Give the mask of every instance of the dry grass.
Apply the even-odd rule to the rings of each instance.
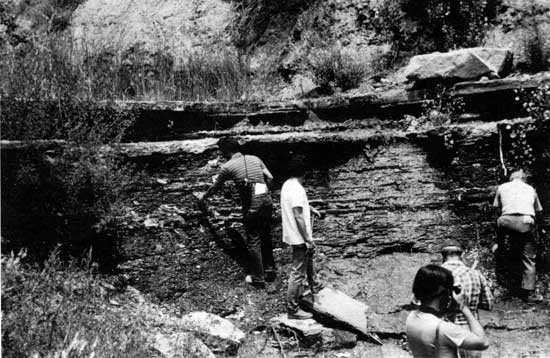
[[[0,84],[0,94],[4,97],[14,97],[20,99],[57,99],[69,96],[83,100],[141,99],[151,100],[234,101],[252,92],[248,66],[241,60],[237,54],[223,48],[216,51],[187,53],[182,56],[182,60],[176,62],[173,56],[160,50],[156,51],[146,50],[138,46],[122,51],[114,51],[110,49],[92,49],[82,44],[76,45],[70,37],[51,34],[46,36],[39,37],[15,47],[9,46],[0,47],[0,70],[3,74]]]

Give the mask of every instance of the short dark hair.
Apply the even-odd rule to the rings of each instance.
[[[447,241],[446,239],[442,245],[440,250],[443,255],[453,254],[457,254],[460,255],[463,251],[464,253],[464,249],[462,245],[458,240],[452,239],[448,239]]]
[[[447,289],[452,289],[454,284],[452,272],[440,266],[431,264],[421,267],[416,274],[413,285],[413,292],[416,298],[422,301],[423,300],[436,297]]]
[[[218,144],[219,149],[224,153],[235,153],[239,151],[240,147],[239,142],[233,137],[224,137],[219,139],[217,144]]]
[[[288,171],[289,177],[302,177],[304,176],[306,171],[305,164],[305,157],[302,155],[294,155],[290,160],[288,164]]]

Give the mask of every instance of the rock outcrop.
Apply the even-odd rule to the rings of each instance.
[[[189,313],[182,317],[179,323],[185,329],[195,333],[204,338],[204,342],[216,352],[221,352],[231,354],[235,354],[245,338],[245,333],[228,320],[216,315],[202,311],[198,311]]]
[[[189,333],[180,333],[167,335],[159,333],[154,337],[154,343],[153,347],[166,358],[185,358],[189,357],[200,358],[214,358],[216,357],[205,344],[191,334]]]
[[[425,81],[435,81],[458,82],[478,79],[482,76],[504,76],[511,70],[512,58],[512,54],[508,49],[502,48],[487,48],[479,47],[451,51],[444,53],[436,52],[412,57],[404,71],[406,78],[410,81],[416,82]]]
[[[340,330],[329,328],[322,325],[313,319],[301,320],[294,320],[290,319],[285,315],[280,315],[270,320],[274,325],[287,328],[293,330],[300,336],[302,344],[306,346],[316,345],[328,350],[335,349],[350,348],[355,346],[357,341],[356,335],[352,333]]]

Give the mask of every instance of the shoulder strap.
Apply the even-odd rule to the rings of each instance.
[[[246,180],[249,180],[246,161],[246,157],[243,153],[243,158],[245,170],[245,176]]]
[[[439,358],[440,354],[440,342],[439,344],[440,329],[441,323],[444,321],[440,320],[439,321],[436,327],[435,334],[435,340],[434,344],[435,348],[435,357]]]

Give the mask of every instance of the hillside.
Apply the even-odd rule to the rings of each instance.
[[[438,2],[430,0],[415,2],[408,0],[288,0],[275,3],[260,1],[187,0],[183,1],[89,0],[69,3],[50,1],[11,1],[2,13],[4,26],[0,28],[1,37],[14,44],[38,39],[37,34],[52,36],[62,34],[71,47],[80,51],[69,50],[71,58],[80,53],[80,61],[114,71],[113,76],[123,79],[116,85],[123,96],[151,97],[153,92],[168,99],[202,98],[207,99],[288,99],[321,93],[328,94],[364,87],[385,77],[390,83],[399,80],[394,74],[412,55],[478,45],[511,48],[516,72],[532,72],[547,69],[550,64],[550,0],[467,0]],[[217,93],[215,89],[208,89],[208,94],[181,94],[180,71],[191,71],[202,66],[214,68],[221,66],[234,78],[218,79],[213,85],[235,81],[234,89]],[[157,83],[138,90],[132,78],[141,74],[147,80]],[[158,86],[175,88],[159,94]],[[237,92],[228,97],[227,91]]]

